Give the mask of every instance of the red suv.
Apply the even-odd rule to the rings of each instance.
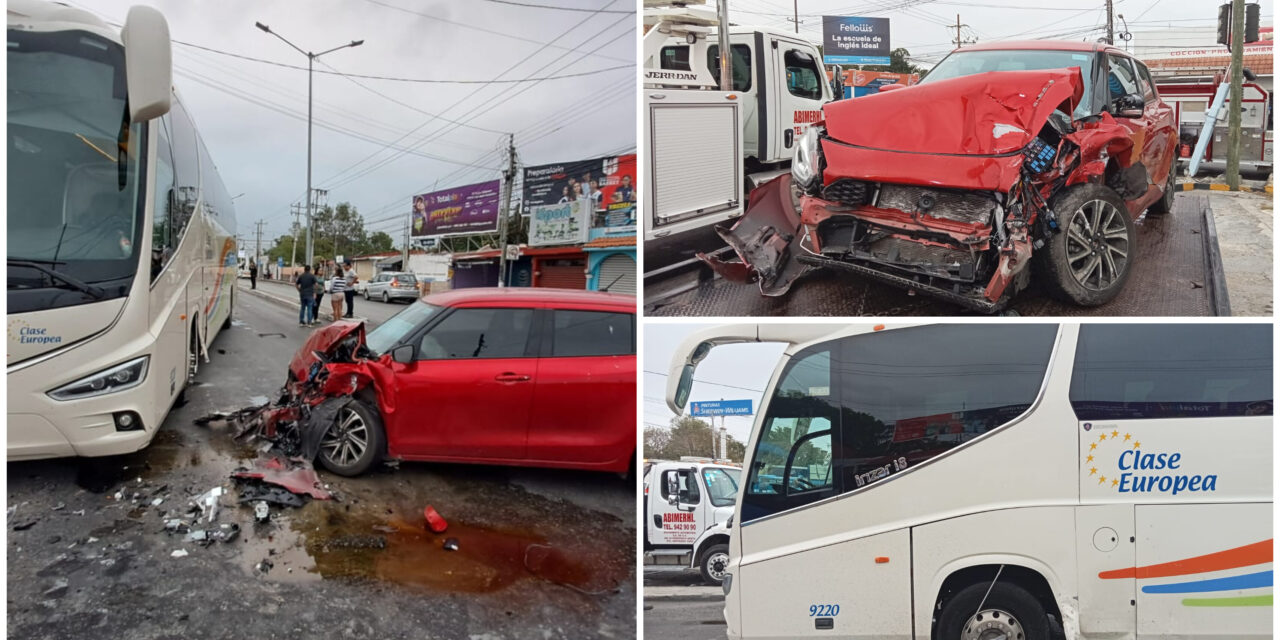
[[[385,457],[392,459],[572,468],[627,473],[635,459],[636,417],[635,298],[617,294],[547,289],[511,288],[503,289],[465,289],[426,296],[365,335],[362,323],[339,322],[314,332],[290,363],[289,395],[307,408],[289,415],[300,423],[304,450],[310,449],[323,467],[342,475],[358,475]]]
[[[1137,258],[1134,221],[1145,211],[1164,214],[1173,207],[1176,134],[1173,109],[1162,101],[1144,64],[1118,48],[1091,43],[1034,41],[983,44],[956,50],[936,65],[918,85],[827,104],[823,120],[799,138],[791,175],[764,185],[751,194],[751,208],[733,228],[718,230],[745,264],[709,261],[725,278],[758,282],[764,295],[782,295],[806,269],[825,267],[932,294],[978,311],[996,312],[1029,281],[1034,257],[1036,277],[1057,297],[1082,306],[1101,305],[1119,294]]]

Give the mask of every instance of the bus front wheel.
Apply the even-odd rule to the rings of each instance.
[[[1047,640],[1050,636],[1050,624],[1044,608],[1036,598],[1022,588],[1009,583],[996,583],[982,582],[962,589],[946,603],[939,618],[937,638],[941,640],[976,640],[1001,637],[1022,640]]]

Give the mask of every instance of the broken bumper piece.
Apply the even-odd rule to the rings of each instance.
[[[724,261],[702,253],[697,255],[725,280],[742,283],[756,282],[763,296],[779,296],[788,292],[795,280],[809,270],[809,266],[796,260],[796,256],[804,252],[802,229],[791,187],[791,176],[784,175],[767,182],[752,192],[750,205],[746,213],[731,226],[718,225],[714,230],[735,250],[739,262]]]

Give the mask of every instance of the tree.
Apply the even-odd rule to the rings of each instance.
[[[293,258],[293,249],[294,237],[291,235],[283,235],[276,238],[274,246],[267,250],[267,254],[271,262],[276,262],[278,258],[282,258],[286,264]],[[300,261],[305,259],[305,251],[304,240],[299,243],[299,252],[297,258]]]
[[[372,233],[368,238],[368,242],[367,253],[381,253],[388,252],[394,249],[394,242],[392,237],[385,232],[379,231]]]
[[[713,428],[711,424],[703,420],[688,415],[672,419],[670,427],[649,427],[645,429],[644,449],[646,458],[678,460],[681,456],[718,457],[718,449],[713,449]],[[727,451],[730,460],[742,461],[745,453],[745,444],[728,435]]]
[[[914,73],[923,75],[927,71],[923,68],[910,63],[910,52],[905,48],[896,48],[890,52],[890,64],[886,66],[864,66],[863,70],[874,71],[889,72],[910,74]]]

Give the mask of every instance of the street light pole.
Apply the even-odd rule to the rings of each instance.
[[[344,48],[360,46],[365,41],[361,40],[354,40],[349,43],[317,53],[303,50],[261,22],[255,22],[255,26],[264,32],[275,36],[308,58],[308,94],[307,169],[306,212],[307,225],[306,236],[306,264],[313,264],[314,260],[312,231],[313,217],[312,169],[313,87],[313,73],[314,61],[321,56]]]

